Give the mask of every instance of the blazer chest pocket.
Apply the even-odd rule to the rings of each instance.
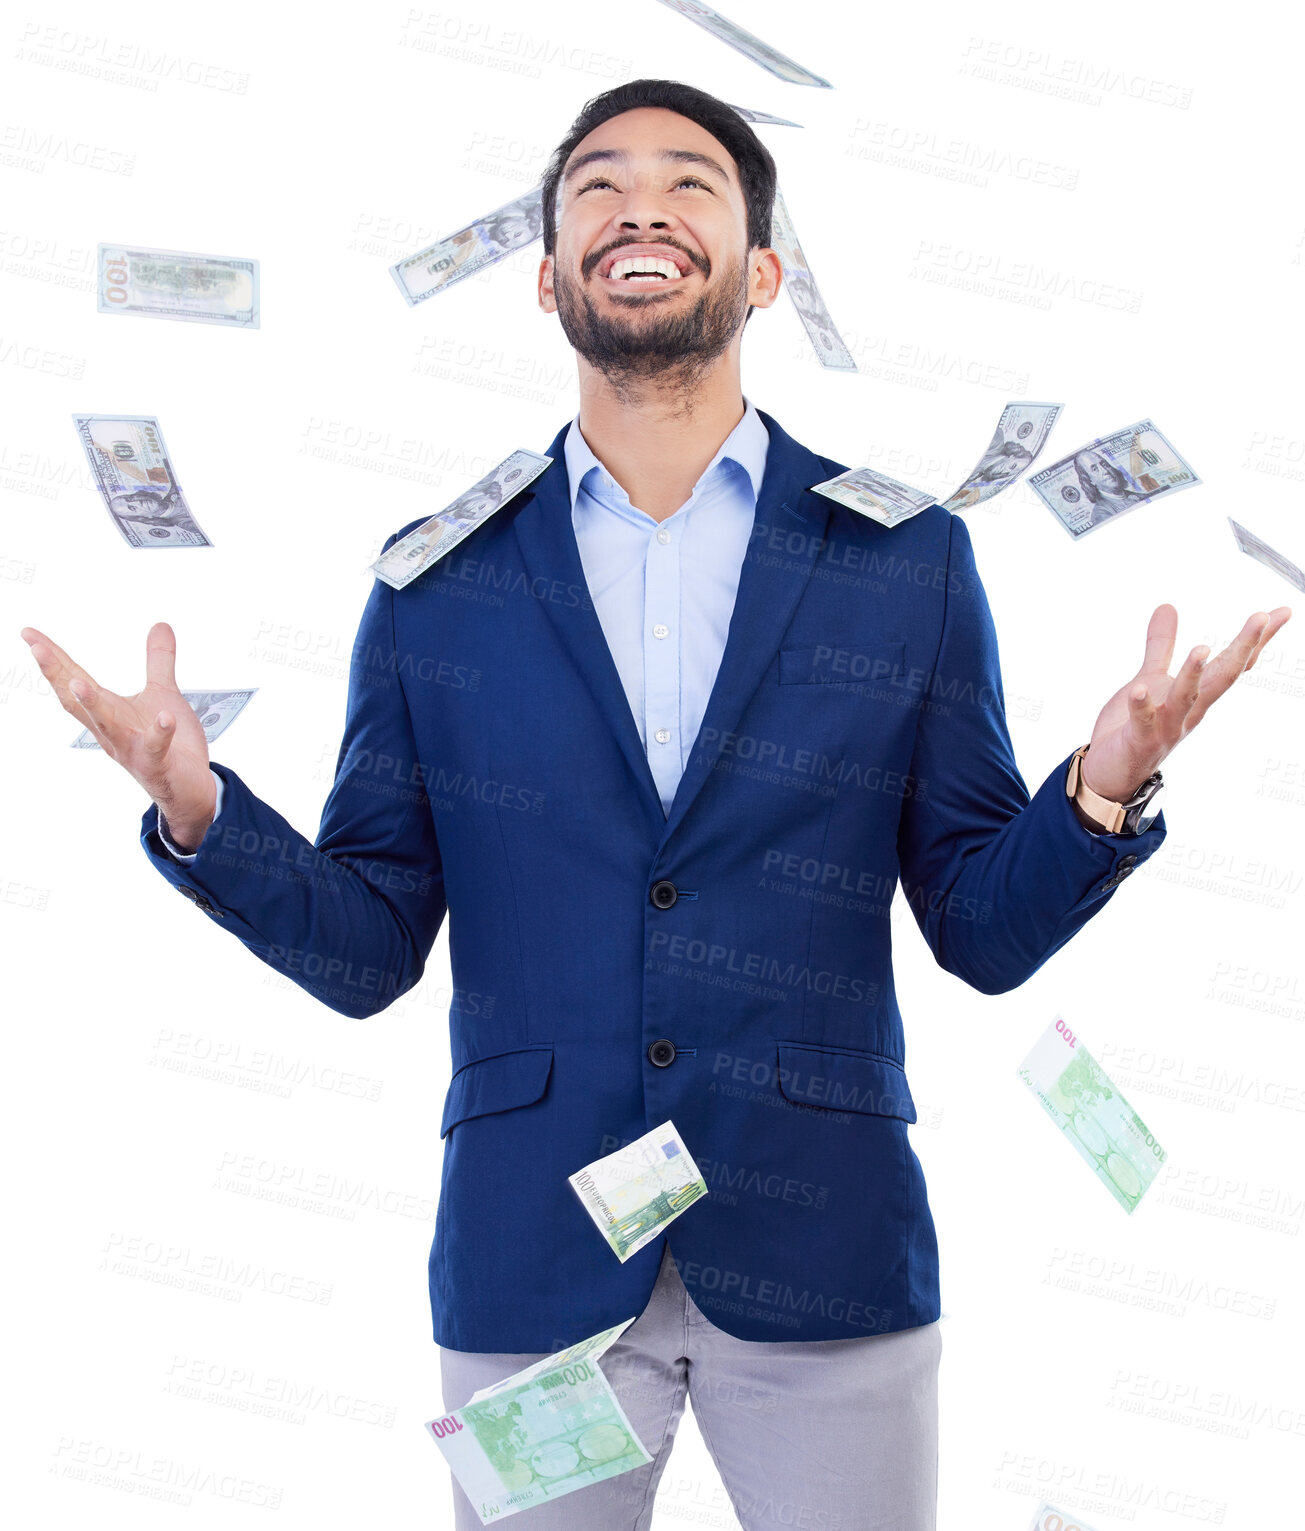
[[[785,648],[779,651],[779,684],[820,685],[867,685],[884,684],[901,671],[905,648],[904,640],[880,637],[863,639],[835,639]]]

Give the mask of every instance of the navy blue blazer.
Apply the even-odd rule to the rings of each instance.
[[[566,1181],[570,1173],[670,1118],[704,1171],[711,1192],[672,1223],[667,1238],[689,1293],[717,1326],[747,1340],[829,1339],[896,1331],[940,1316],[936,1235],[908,1126],[915,1118],[891,966],[889,907],[898,878],[937,963],[986,995],[1017,988],[1092,917],[1165,837],[1163,816],[1142,837],[1089,836],[1064,793],[1068,754],[1031,798],[1016,764],[1005,717],[996,635],[964,519],[936,505],[890,530],[810,490],[844,466],[810,452],[762,411],[771,444],[719,675],[668,817],[585,583],[571,517],[561,430],[548,448],[552,466],[404,591],[373,583],[353,653],[344,737],[316,841],[309,841],[223,764],[224,808],[190,865],[169,858],[146,811],[141,842],[157,869],[217,925],[333,1009],[356,1018],[378,1013],[417,983],[447,908],[455,999],[450,1018],[453,1073],[442,1111],[445,1156],[428,1277],[436,1342],[467,1351],[551,1351],[641,1312],[654,1285],[664,1239],[619,1264]]]

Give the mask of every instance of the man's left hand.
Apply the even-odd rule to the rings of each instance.
[[[1251,614],[1237,637],[1212,660],[1207,645],[1198,645],[1189,654],[1175,677],[1169,675],[1177,627],[1177,608],[1166,602],[1155,609],[1148,627],[1144,659],[1138,673],[1109,700],[1097,718],[1089,748],[1082,761],[1084,781],[1091,790],[1114,802],[1126,802],[1242,672],[1251,668],[1269,639],[1292,615],[1288,606]]]

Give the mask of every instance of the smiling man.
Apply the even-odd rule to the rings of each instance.
[[[1090,736],[1029,796],[1005,720],[995,631],[963,519],[935,505],[890,530],[811,491],[845,466],[803,447],[740,392],[740,346],[747,320],[777,299],[784,273],[769,240],[776,167],[748,124],[716,98],[677,82],[639,79],[592,100],[550,160],[538,304],[557,315],[577,356],[581,408],[549,444],[549,468],[403,591],[373,585],[354,652],[344,737],[316,841],[299,833],[226,765],[210,764],[200,723],[177,692],[172,628],[150,629],[145,690],[129,699],[107,691],[35,628],[23,633],[60,700],[153,798],[140,826],[145,853],[194,907],[337,1012],[371,1017],[416,985],[447,910],[454,990],[441,1190],[428,1282],[448,1408],[544,1355],[636,1315],[602,1363],[653,1462],[596,1483],[610,1439],[576,1420],[537,1451],[508,1432],[496,1444],[507,1486],[582,1489],[529,1510],[536,1531],[644,1531],[687,1394],[737,1515],[747,1530],[933,1531],[937,1485],[938,1255],[922,1174],[907,1133],[915,1117],[892,973],[888,907],[898,882],[939,965],[987,995],[1017,988],[1101,910],[1164,838],[1158,766],[1291,614],[1255,612],[1221,655],[1194,648],[1171,677],[1177,612],[1156,607],[1139,669],[1100,709]],[[669,1119],[705,1171],[710,1192],[623,1264],[595,1231],[567,1176]],[[460,1531],[480,1524],[472,1504],[454,1487]]]

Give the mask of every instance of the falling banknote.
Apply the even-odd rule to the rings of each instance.
[[[542,236],[542,185],[537,185],[525,194],[389,268],[408,305],[414,306],[456,282],[482,271]]]
[[[213,546],[210,540],[196,522],[177,483],[156,417],[73,414],[73,419],[87,456],[94,479],[115,526],[132,548],[181,548]]]
[[[780,256],[783,273],[783,282],[824,367],[832,369],[858,371],[855,362],[835,327],[822,298],[800,246],[794,226],[781,192],[777,187],[774,201],[771,236],[772,246]]]
[[[707,1193],[706,1183],[670,1121],[568,1177],[569,1182],[622,1264],[661,1233],[672,1220]]]
[[[1148,419],[1089,443],[1070,456],[1031,475],[1029,483],[1073,538],[1081,537],[1118,516],[1167,495],[1203,482]]]
[[[1022,1064],[1018,1074],[1035,1094],[1049,1115],[1127,1213],[1133,1212],[1167,1156],[1145,1125],[1064,1021],[1058,1017],[1047,1029]]]
[[[1305,592],[1305,574],[1302,570],[1230,517],[1227,517],[1239,549],[1281,576],[1298,589]]]
[[[781,125],[795,127],[803,126],[790,120],[761,111],[740,107],[731,103],[724,103],[728,105],[748,122],[759,125]]]
[[[1093,1531],[1085,1522],[1076,1516],[1060,1510],[1044,1502],[1039,1507],[1028,1531]]]
[[[259,329],[259,261],[167,250],[137,249],[126,245],[102,244],[98,245],[98,311],[102,312],[224,325],[235,328]]]
[[[370,567],[377,577],[397,590],[405,587],[470,534],[508,500],[530,484],[553,461],[550,457],[520,448],[440,511],[395,543]]]
[[[912,517],[936,502],[932,495],[900,483],[870,468],[859,468],[847,471],[829,480],[811,487],[815,491],[871,518],[889,528]]]
[[[484,1524],[634,1469],[651,1461],[596,1361],[634,1319],[628,1320],[552,1355],[477,1393],[461,1408],[424,1424]]]
[[[206,740],[210,745],[232,723],[259,688],[249,688],[241,690],[185,691],[180,693],[196,714],[204,731]],[[101,749],[100,745],[88,727],[73,742],[71,747],[81,749]]]
[[[983,456],[967,478],[943,504],[946,509],[956,511],[968,509],[999,494],[1023,474],[1039,456],[1062,408],[1062,404],[1018,401],[1006,404],[991,441]]]
[[[832,88],[829,82],[805,69],[752,34],[712,9],[693,0],[661,0],[670,8],[694,22],[774,75],[790,83],[828,88]]]

